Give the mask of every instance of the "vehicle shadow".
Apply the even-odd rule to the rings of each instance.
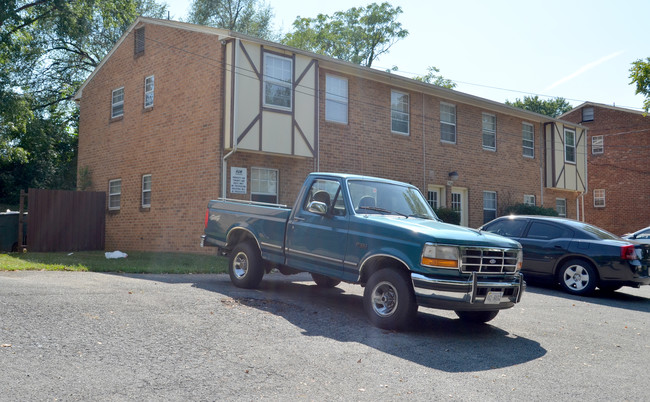
[[[538,282],[532,283],[528,282],[526,291],[532,293],[541,294],[553,297],[561,298],[599,305],[623,309],[650,313],[650,292],[645,292],[649,295],[646,297],[628,293],[626,290],[637,293],[636,289],[624,287],[617,291],[613,292],[608,292],[598,289],[590,296],[578,296],[569,294],[562,290],[559,285],[554,285],[542,282]]]
[[[304,336],[329,338],[339,342],[355,342],[426,367],[449,372],[474,372],[518,365],[544,356],[547,352],[538,342],[511,334],[495,326],[487,324],[472,324],[442,316],[429,314],[429,309],[419,313],[415,324],[409,331],[401,332],[381,330],[371,325],[366,318],[362,305],[362,296],[346,292],[340,288],[323,289],[308,280],[302,281],[279,275],[266,275],[258,290],[239,289],[231,285],[227,276],[219,275],[211,281],[195,281],[193,286],[220,294],[222,304],[244,308],[252,308],[282,317],[300,329]]]

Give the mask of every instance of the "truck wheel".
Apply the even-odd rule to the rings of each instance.
[[[581,295],[590,295],[596,288],[598,278],[596,272],[589,262],[578,259],[571,259],[562,266],[559,272],[559,281],[563,289],[570,294]]]
[[[395,329],[405,329],[411,324],[415,317],[417,312],[417,306],[413,290],[407,277],[405,272],[392,268],[383,268],[371,275],[367,283],[364,292],[363,302],[365,311],[372,324],[380,328],[392,330]]]
[[[498,314],[498,310],[494,311],[454,311],[460,319],[464,321],[476,323],[486,323],[490,321],[495,318]]]
[[[325,288],[332,288],[338,285],[341,281],[330,277],[314,273],[310,273],[314,281],[318,287]]]
[[[250,289],[258,287],[264,274],[263,262],[259,251],[256,246],[248,242],[238,243],[230,254],[229,269],[229,275],[232,282],[237,287]]]

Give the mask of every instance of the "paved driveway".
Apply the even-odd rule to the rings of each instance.
[[[327,291],[316,288],[306,275],[287,277],[275,273],[264,278],[262,290],[234,289],[226,275],[124,275],[60,272],[0,272],[0,400],[269,400],[395,400],[407,397],[413,400],[647,400],[650,353],[650,288],[624,289],[611,297],[573,298],[553,289],[531,288],[519,305],[502,313],[487,326],[460,323],[451,312],[421,309],[417,327],[406,333],[384,331],[368,325],[361,307],[361,287],[343,284]]]

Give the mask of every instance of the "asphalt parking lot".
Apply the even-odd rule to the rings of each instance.
[[[451,312],[421,309],[416,326],[409,332],[383,331],[368,324],[361,307],[362,287],[344,284],[330,290],[317,289],[306,275],[286,277],[276,273],[266,276],[259,291],[233,288],[227,275],[122,275],[94,273],[29,272],[0,272],[0,401],[48,400],[368,400],[385,399],[490,401],[495,400],[648,400],[648,370],[650,358],[650,287],[638,289],[624,288],[613,295],[588,298],[572,297],[554,289],[531,287],[518,306],[502,313],[487,325],[464,324]]]

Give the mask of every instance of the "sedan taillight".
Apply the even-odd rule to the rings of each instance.
[[[208,226],[209,214],[209,209],[206,209],[206,211],[204,223],[204,227],[206,230]]]
[[[627,245],[621,247],[621,258],[625,260],[636,260],[637,258],[634,245]]]

